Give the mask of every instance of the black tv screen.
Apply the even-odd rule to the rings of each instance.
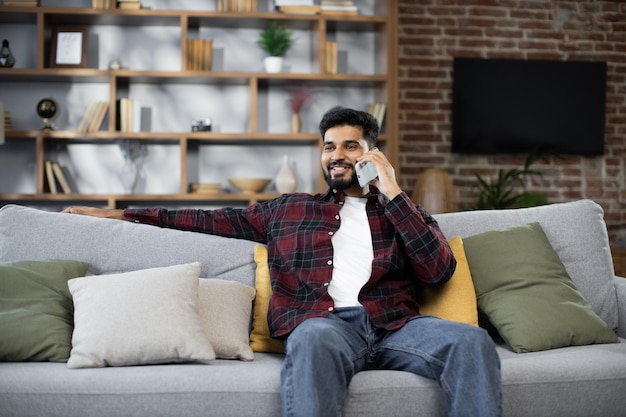
[[[607,68],[605,62],[594,62],[455,58],[453,65],[452,152],[470,154],[527,153],[534,150],[543,154],[602,155],[604,149],[606,77]]]

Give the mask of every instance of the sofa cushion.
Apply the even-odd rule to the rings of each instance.
[[[444,319],[478,326],[478,311],[474,286],[464,248],[463,241],[458,235],[449,241],[450,246],[457,262],[455,272],[449,281],[440,286],[423,288],[419,298],[421,314],[432,315]]]
[[[50,260],[48,261],[21,261],[0,263],[0,361],[43,361],[64,362],[68,359],[71,346],[73,304],[67,283],[69,279],[84,275],[88,267],[87,263],[65,260]]]
[[[72,350],[67,364],[68,368],[119,366],[193,361],[208,362],[215,359],[215,354],[202,328],[198,314],[198,294],[200,263],[193,263],[117,274],[84,277],[72,279],[68,283],[75,305],[75,326],[72,338]]]
[[[187,263],[200,262],[202,266],[201,276],[238,281],[254,288],[254,265],[253,254],[254,242],[211,235],[163,228],[124,221],[44,211],[16,205],[8,205],[0,208],[0,261],[60,259],[73,259],[90,263],[88,274],[108,274]]]
[[[536,222],[540,223],[551,245],[557,253],[572,280],[596,313],[614,330],[618,327],[616,290],[613,284],[614,272],[606,225],[604,221],[602,207],[590,200],[580,200],[572,202],[553,204],[544,206],[520,209],[498,210],[483,210],[438,214],[433,216],[438,222],[443,233],[449,238],[459,234],[463,238],[487,231]]]
[[[457,266],[452,278],[444,285],[433,288],[423,288],[420,297],[420,312],[427,315],[431,315],[445,319],[474,325],[478,326],[478,312],[475,292],[461,238],[457,236],[450,240],[450,246],[457,260]],[[267,316],[272,291],[267,260],[267,248],[257,245],[254,250],[257,267],[256,272],[256,287],[257,293],[254,306],[253,328],[250,338],[250,345],[255,352],[267,352],[282,353],[284,350],[282,341],[270,338]]]
[[[284,353],[284,346],[281,340],[271,338],[267,319],[270,299],[272,294],[272,291],[267,258],[267,250],[264,246],[256,245],[254,249],[254,258],[256,265],[255,279],[256,295],[254,305],[252,331],[250,337],[250,345],[253,351],[257,352],[276,353]]]
[[[465,239],[465,247],[475,286],[479,306],[512,349],[517,353],[543,350],[573,345],[618,342],[617,336],[593,311],[571,280],[557,254],[550,244],[538,222],[525,225],[481,233]]]
[[[255,296],[255,289],[239,282],[214,279],[200,279],[198,293],[199,316],[203,329],[207,335],[214,350],[217,358],[228,359],[239,359],[249,361],[254,359],[254,355],[249,343],[250,320],[253,300]]]

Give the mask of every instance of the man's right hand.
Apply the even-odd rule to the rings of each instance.
[[[93,207],[81,206],[77,206],[75,207],[69,207],[63,210],[61,213],[77,214],[82,215],[86,215],[96,217],[124,220],[123,209],[105,209]]]

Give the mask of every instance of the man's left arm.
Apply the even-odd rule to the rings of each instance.
[[[404,243],[408,257],[417,276],[424,285],[434,285],[443,283],[450,279],[456,267],[456,261],[447,241],[435,219],[424,210],[412,202],[406,193],[402,192],[387,203],[385,212],[387,217],[401,237]]]

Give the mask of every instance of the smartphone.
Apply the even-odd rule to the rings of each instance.
[[[358,180],[360,186],[363,187],[378,176],[377,170],[375,164],[371,163],[366,163],[368,162],[362,163],[358,162],[355,166],[356,173]]]

